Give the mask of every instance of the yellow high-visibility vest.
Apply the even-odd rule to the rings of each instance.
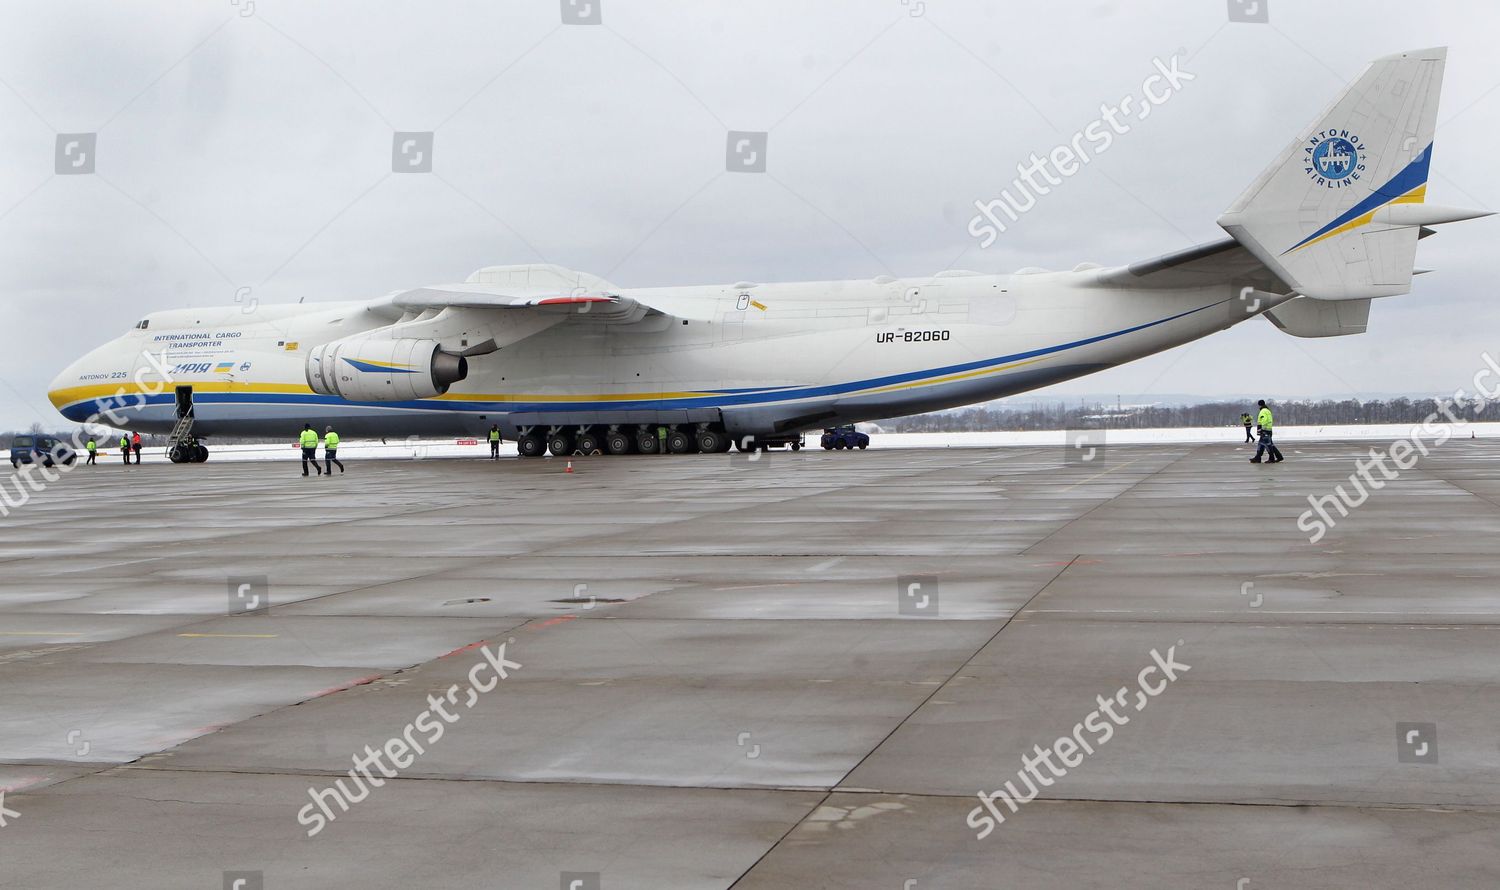
[[[1258,420],[1258,424],[1262,429],[1271,430],[1273,426],[1273,418],[1272,413],[1269,408],[1263,408],[1259,410]]]
[[[313,431],[309,429],[301,431],[300,438],[301,447],[306,448],[316,448],[318,444],[318,435]]]
[[[324,447],[328,449],[335,449],[339,446],[340,439],[337,433],[333,431],[329,431],[325,436],[324,441]]]

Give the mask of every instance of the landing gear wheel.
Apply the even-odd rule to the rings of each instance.
[[[683,454],[692,453],[694,446],[693,439],[681,430],[673,429],[668,431],[666,439],[667,452],[674,454]]]
[[[193,460],[199,463],[206,462],[209,456],[209,451],[205,446],[199,445],[195,449]]]
[[[540,457],[546,449],[546,440],[542,434],[534,432],[521,435],[517,441],[518,454],[522,457]]]
[[[188,459],[185,450],[184,446],[180,445],[174,445],[169,449],[168,456],[169,460],[173,463],[183,463]]]
[[[550,435],[547,440],[547,449],[553,456],[567,456],[572,454],[575,449],[575,438],[570,432],[560,431]]]
[[[711,429],[699,430],[696,439],[698,450],[704,453],[721,453],[727,451],[730,446],[730,442],[726,434]]]
[[[605,451],[611,455],[621,455],[630,453],[633,443],[631,437],[622,431],[618,430],[611,430],[604,436],[604,443]]]
[[[636,433],[635,442],[638,451],[642,454],[657,454],[660,450],[660,444],[658,434],[654,428],[643,428]]]
[[[793,442],[790,447],[792,451],[800,451],[803,445],[799,442]]]
[[[601,453],[601,444],[598,436],[591,432],[584,431],[576,438],[576,450],[585,455],[595,455]]]

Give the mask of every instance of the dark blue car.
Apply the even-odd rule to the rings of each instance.
[[[18,467],[23,463],[39,464],[51,468],[55,463],[72,464],[76,461],[76,453],[70,448],[54,437],[46,436],[18,435],[12,439],[10,457],[13,467]]]
[[[870,442],[869,436],[855,429],[854,425],[850,424],[824,430],[821,439],[821,444],[824,450],[867,448]]]

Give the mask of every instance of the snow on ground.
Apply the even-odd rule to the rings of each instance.
[[[890,449],[915,448],[1023,446],[1027,447],[1058,446],[1065,444],[1064,430],[945,433],[872,433],[870,448]],[[341,459],[403,459],[482,458],[488,455],[488,443],[477,439],[358,440],[345,438],[338,451]],[[1225,443],[1243,444],[1242,427],[1105,430],[1105,442],[1113,444]],[[1347,440],[1393,440],[1410,436],[1415,425],[1390,424],[1382,425],[1337,425],[1276,428],[1277,443]],[[209,441],[211,460],[300,460],[300,451],[294,444],[224,445]],[[1469,439],[1471,432],[1482,438],[1500,437],[1500,423],[1473,423],[1454,427],[1453,437]],[[143,449],[143,462],[166,462],[163,447]],[[100,449],[100,464],[120,463],[117,450]],[[514,456],[516,452],[513,440],[502,443],[501,456]],[[804,447],[818,448],[818,433],[809,433]],[[1430,442],[1435,436],[1426,433],[1423,438]]]

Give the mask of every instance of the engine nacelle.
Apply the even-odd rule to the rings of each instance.
[[[372,339],[368,337],[353,337],[323,344],[309,351],[306,363],[306,378],[313,391],[323,395],[333,395],[352,401],[405,401],[432,397],[445,393],[451,385],[467,378],[467,360],[462,356],[442,351],[437,341],[428,339]]]

